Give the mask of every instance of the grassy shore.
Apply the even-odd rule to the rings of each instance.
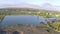
[[[3,16],[1,14],[0,17],[0,22],[2,20]]]

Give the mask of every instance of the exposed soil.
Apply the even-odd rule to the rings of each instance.
[[[20,28],[0,28],[0,34],[5,34],[3,33],[10,34],[15,34],[13,33],[18,34],[60,34],[60,33],[48,32],[50,31],[43,28],[38,29],[34,27],[22,27]]]

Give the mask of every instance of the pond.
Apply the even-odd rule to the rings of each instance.
[[[47,23],[47,21],[45,20],[46,19],[38,16],[30,15],[6,15],[0,24],[0,26],[4,26],[13,25],[20,24],[27,25],[25,24],[32,25],[39,25],[41,21],[42,22]]]

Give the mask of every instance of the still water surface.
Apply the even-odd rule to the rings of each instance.
[[[39,25],[41,21],[42,22],[47,23],[47,21],[45,20],[46,19],[38,16],[26,15],[7,15],[7,17],[6,15],[0,24],[0,26],[4,26],[11,25],[21,24],[26,25],[27,24],[32,25],[30,24],[35,25]]]

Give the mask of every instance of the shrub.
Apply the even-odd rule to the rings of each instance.
[[[40,27],[46,27],[46,24],[42,22],[40,22]]]
[[[60,32],[60,22],[56,22],[52,24],[53,28],[56,32]]]

